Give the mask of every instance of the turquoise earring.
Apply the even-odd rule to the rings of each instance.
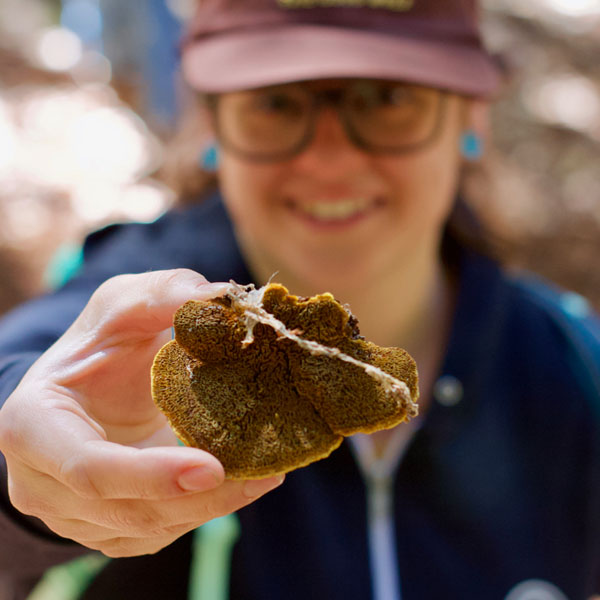
[[[477,161],[483,157],[483,141],[479,135],[472,130],[467,130],[461,135],[460,145],[461,155],[467,160],[473,162]]]
[[[200,154],[199,161],[201,167],[204,171],[211,172],[217,172],[219,165],[219,152],[218,145],[213,142],[204,147]]]

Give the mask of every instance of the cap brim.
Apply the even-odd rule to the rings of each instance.
[[[500,85],[501,77],[499,69],[486,51],[475,44],[442,42],[421,37],[402,37],[366,31],[345,29],[315,25],[291,25],[270,29],[238,31],[225,35],[206,37],[186,45],[182,58],[182,70],[187,81],[193,88],[206,93],[219,93],[295,81],[331,78],[373,78],[403,80],[448,90],[467,95],[487,97],[495,93]]]

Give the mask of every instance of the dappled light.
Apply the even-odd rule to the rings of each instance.
[[[166,158],[184,155],[193,166],[200,142],[185,147],[169,141],[174,130],[164,126],[164,115],[147,103],[152,65],[140,63],[143,29],[151,23],[141,20],[130,36],[107,35],[116,25],[101,10],[103,4],[90,0],[68,0],[52,3],[35,0],[5,0],[0,7],[0,62],[0,250],[22,261],[21,277],[28,294],[42,286],[44,267],[62,244],[79,244],[86,233],[109,222],[128,220],[152,221],[174,202],[174,193],[159,177]],[[596,66],[600,49],[600,4],[595,0],[484,0],[484,29],[488,46],[501,58],[507,73],[507,82],[492,111],[490,139],[486,141],[483,161],[467,167],[464,192],[490,229],[509,245],[506,258],[515,265],[531,267],[600,302],[600,276],[587,274],[600,246],[600,77]],[[194,0],[166,0],[165,6],[174,19],[184,19],[193,12]],[[165,95],[158,97],[169,111],[168,81],[157,88]],[[174,50],[174,41],[165,42],[165,52]]]

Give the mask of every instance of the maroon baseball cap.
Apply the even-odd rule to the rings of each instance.
[[[198,7],[182,43],[182,67],[185,78],[192,87],[206,93],[218,93],[296,81],[332,78],[369,78],[403,80],[475,96],[489,96],[498,88],[501,76],[499,68],[482,43],[478,26],[478,0],[199,0]]]

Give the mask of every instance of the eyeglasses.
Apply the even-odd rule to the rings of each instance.
[[[348,84],[332,89],[313,89],[310,84],[294,83],[211,96],[208,101],[214,113],[217,136],[221,145],[241,156],[256,161],[275,161],[291,158],[305,149],[314,137],[318,113],[323,106],[328,105],[335,107],[348,138],[358,147],[370,153],[393,154],[411,152],[432,142],[440,131],[445,111],[447,94],[439,90],[416,85],[384,80],[351,80]]]

